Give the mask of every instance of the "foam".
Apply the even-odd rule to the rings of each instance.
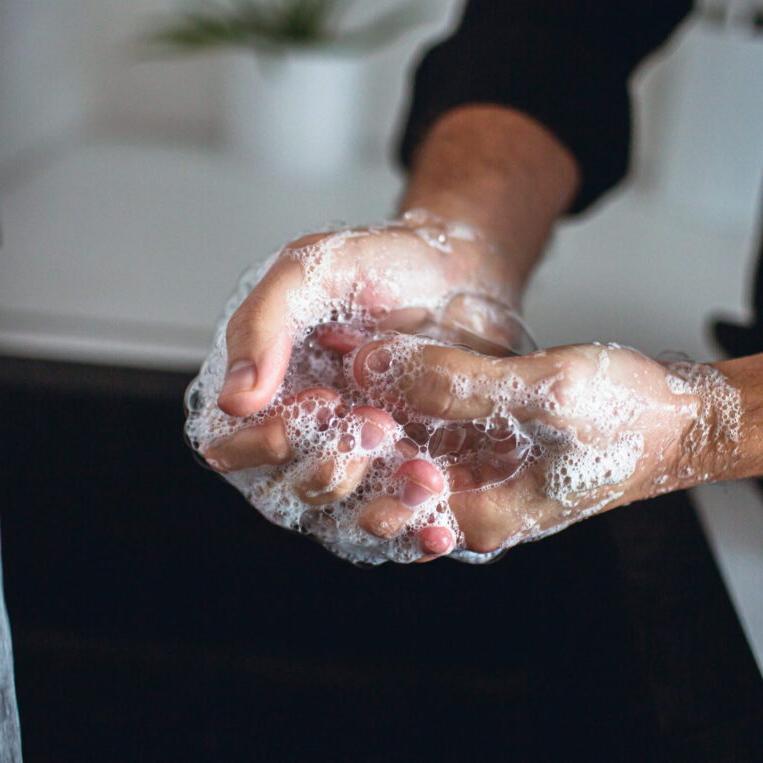
[[[225,474],[225,478],[240,490],[251,504],[277,525],[314,534],[332,551],[354,562],[377,564],[390,559],[401,562],[414,561],[421,553],[413,532],[392,541],[382,541],[360,530],[356,523],[358,510],[369,500],[401,492],[402,483],[394,472],[413,455],[445,468],[448,456],[431,456],[427,448],[438,423],[417,415],[406,416],[397,402],[372,395],[362,399],[347,368],[331,353],[315,343],[312,336],[295,346],[289,372],[272,405],[260,413],[241,419],[230,417],[218,409],[215,402],[221,386],[221,377],[224,366],[224,332],[219,332],[215,350],[190,388],[187,397],[188,417],[186,431],[193,448],[201,453],[214,442],[246,427],[262,423],[272,415],[281,415],[295,459],[285,466],[263,467]],[[332,459],[337,463],[333,476],[325,489],[330,490],[342,481],[348,467],[355,458],[370,458],[371,465],[360,486],[351,495],[318,510],[297,496],[292,487],[305,481],[317,466]],[[375,404],[397,419],[389,438],[371,452],[360,446],[360,430],[365,420],[353,414],[351,409],[358,404]],[[449,527],[459,543],[462,539],[457,524],[448,506],[448,491],[439,496],[433,496],[417,507],[408,526],[411,531],[426,526]],[[340,393],[338,401],[328,401],[316,396],[302,397],[298,402],[289,399],[301,389],[317,386],[330,386],[331,382]],[[369,338],[394,337],[386,334],[369,334]],[[394,443],[408,445],[403,453]],[[330,517],[331,522],[321,522],[320,517]],[[418,436],[418,441],[411,439],[411,432]]]
[[[279,251],[258,268],[245,271],[216,329],[213,349],[186,393],[186,435],[192,447],[201,454],[215,442],[280,415],[294,457],[289,463],[224,473],[223,477],[269,520],[281,526],[311,535],[336,554],[355,563],[410,562],[422,555],[415,532],[424,527],[446,527],[454,534],[455,547],[449,556],[472,564],[493,560],[502,550],[483,554],[470,551],[449,504],[452,486],[416,507],[404,532],[390,540],[379,539],[358,528],[358,513],[369,500],[400,494],[403,484],[396,470],[412,457],[430,462],[445,473],[452,465],[466,465],[490,476],[476,490],[485,490],[520,476],[531,463],[543,460],[546,496],[557,506],[552,522],[525,507],[518,507],[520,529],[503,543],[503,548],[552,533],[599,510],[622,495],[614,488],[632,475],[644,453],[644,438],[635,425],[648,403],[608,377],[609,353],[619,347],[601,345],[594,377],[578,384],[567,382],[563,399],[556,392],[565,375],[560,371],[529,385],[516,376],[467,378],[447,375],[453,396],[463,400],[476,393],[490,401],[490,414],[472,422],[454,423],[412,411],[401,397],[421,371],[421,356],[425,345],[448,346],[449,333],[441,331],[443,313],[454,300],[461,300],[471,320],[467,330],[480,333],[493,325],[511,323],[521,336],[524,326],[502,302],[496,286],[480,284],[478,277],[462,292],[422,288],[414,272],[392,278],[383,265],[360,272],[336,267],[337,254],[352,239],[368,236],[415,236],[442,257],[453,257],[455,241],[475,242],[480,235],[463,224],[446,224],[417,210],[399,221],[362,230],[341,229],[315,243]],[[230,317],[279,256],[299,261],[304,274],[301,288],[289,295],[286,321],[295,342],[286,377],[268,408],[245,418],[230,417],[216,406],[227,364],[225,333]],[[368,340],[386,339],[390,362],[386,371],[368,374],[368,382],[361,390],[351,370],[355,352],[342,357],[319,344],[315,332],[330,325],[358,332]],[[427,311],[426,336],[401,335],[378,330],[385,313],[372,315],[360,305],[359,294],[383,282],[398,302]],[[668,385],[677,396],[701,389],[733,441],[739,406],[713,375],[678,369],[669,376]],[[358,487],[346,497],[317,508],[311,501],[319,497],[317,490],[296,491],[321,466],[335,461],[335,469],[324,492],[338,487],[359,459],[368,459],[369,467]],[[372,451],[362,449],[360,432],[365,420],[352,412],[357,405],[380,407],[396,421],[389,435]],[[572,426],[556,428],[550,423],[562,412],[567,421],[585,421],[590,431]],[[298,392],[315,387],[335,388],[336,399]]]
[[[369,500],[399,492],[402,481],[394,476],[398,467],[410,457],[410,448],[404,456],[394,443],[410,444],[411,427],[421,426],[426,436],[416,444],[417,456],[444,468],[449,456],[432,457],[427,448],[436,427],[434,422],[411,416],[404,420],[400,405],[361,396],[347,368],[335,354],[322,348],[315,340],[314,327],[334,323],[362,333],[370,339],[388,336],[373,330],[380,316],[372,317],[358,305],[358,294],[380,281],[392,286],[391,296],[407,306],[424,308],[432,318],[429,327],[434,334],[444,307],[456,296],[452,293],[431,297],[432,290],[421,290],[413,271],[407,281],[416,287],[404,295],[382,268],[367,268],[362,275],[350,272],[344,282],[336,280],[341,270],[335,267],[335,254],[349,239],[383,234],[395,236],[414,235],[446,256],[452,254],[451,239],[474,241],[478,236],[465,225],[442,226],[428,214],[413,212],[397,223],[379,225],[363,231],[344,229],[306,246],[285,248],[271,256],[262,266],[245,271],[218,324],[213,349],[186,395],[188,441],[199,452],[246,427],[261,424],[274,415],[281,415],[295,459],[285,466],[250,469],[224,474],[269,520],[291,529],[308,531],[341,556],[356,561],[374,564],[385,560],[410,561],[421,555],[413,532],[392,541],[380,541],[357,528],[357,510]],[[295,344],[287,375],[270,406],[257,414],[240,419],[226,415],[216,405],[227,363],[225,332],[229,318],[279,257],[299,261],[304,274],[302,287],[288,296],[287,318]],[[373,461],[361,485],[351,496],[318,510],[297,496],[293,488],[306,479],[320,464],[333,460],[337,465],[326,491],[338,485],[355,459],[371,457]],[[374,403],[398,419],[395,430],[382,446],[369,454],[360,447],[360,429],[364,421],[350,412],[354,405]],[[428,525],[448,527],[460,542],[459,528],[447,504],[447,492],[418,506],[409,524],[411,530]],[[499,308],[494,296],[461,295],[488,320]],[[337,388],[341,399],[330,402],[316,397],[293,399],[302,389],[319,386]],[[307,493],[303,499],[316,497]]]
[[[686,434],[684,448],[687,454],[687,461],[682,470],[681,478],[688,479],[696,476],[694,466],[695,456],[705,452],[711,440],[716,454],[734,458],[740,440],[742,420],[742,403],[740,391],[729,384],[723,374],[714,367],[685,360],[679,360],[667,364],[669,372],[666,382],[672,394],[690,396],[698,399],[692,425]]]

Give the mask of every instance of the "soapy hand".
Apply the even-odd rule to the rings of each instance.
[[[464,538],[441,539],[438,548],[422,543],[425,560],[458,546],[480,553],[496,551],[561,530],[572,523],[605,510],[678,487],[702,469],[706,443],[733,450],[738,412],[737,395],[712,368],[689,365],[670,369],[630,349],[596,344],[560,347],[512,358],[492,358],[455,348],[431,345],[400,353],[395,340],[368,344],[357,351],[352,368],[359,384],[370,391],[384,386],[384,378],[405,376],[404,401],[414,410],[453,426],[477,427],[483,438],[508,439],[516,445],[516,431],[526,434],[534,444],[515,477],[502,479],[500,462],[484,461],[474,467],[460,463],[441,471],[430,462],[419,461],[416,476],[422,495],[444,492]],[[401,501],[389,499],[363,508],[359,521],[366,531],[388,538],[404,531],[411,512]]]
[[[508,326],[471,309],[468,295],[475,292],[509,304],[513,295],[506,260],[476,232],[464,226],[450,224],[416,209],[389,225],[307,235],[281,249],[266,273],[231,317],[227,327],[227,375],[217,403],[229,415],[247,416],[267,406],[284,378],[293,346],[305,329],[332,320],[340,322],[363,311],[378,331],[416,332],[433,319],[455,340],[488,352],[509,343]],[[325,346],[345,352],[363,340],[340,325],[334,331],[327,327],[317,338]]]
[[[421,215],[410,215],[388,226],[308,236],[283,249],[260,277],[247,274],[226,312],[231,318],[219,327],[214,349],[189,391],[187,433],[193,447],[271,521],[312,534],[337,554],[354,561],[425,561],[447,553],[468,561],[485,561],[492,552],[548,534],[605,509],[678,487],[698,472],[708,442],[734,444],[734,392],[719,373],[704,365],[667,368],[631,350],[613,346],[589,345],[557,348],[522,357],[504,358],[518,325],[501,303],[512,286],[503,259],[473,231]],[[482,354],[453,347],[453,343],[467,344]]]
[[[479,234],[463,225],[448,224],[421,211],[413,211],[391,225],[306,236],[284,247],[229,319],[226,332],[227,374],[217,400],[220,410],[234,417],[250,417],[269,408],[276,393],[281,392],[294,345],[300,345],[305,329],[319,325],[311,340],[339,358],[367,339],[366,327],[374,332],[422,332],[493,354],[503,354],[521,341],[521,329],[515,318],[508,317],[503,301],[511,298],[512,286],[505,260]],[[323,507],[354,492],[367,470],[370,455],[385,438],[392,438],[397,423],[381,408],[356,405],[351,411],[362,452],[342,465],[342,477],[338,480],[336,458],[325,458],[303,469],[295,491],[303,503]],[[282,405],[279,409],[226,437],[217,438],[202,451],[206,461],[217,471],[229,473],[264,465],[285,465],[301,457],[291,445]],[[319,415],[331,417],[340,399],[333,387],[343,383],[329,363],[315,376],[316,385],[291,390],[285,400],[286,406],[317,406]],[[443,553],[451,535],[428,527],[421,535],[422,547],[430,553]],[[396,477],[419,473],[420,463],[402,465]],[[408,481],[402,491],[404,500],[417,490],[416,483]],[[387,513],[398,519],[404,514],[391,505]],[[374,515],[377,526],[383,514],[379,508]],[[365,325],[358,326],[358,316],[365,316]]]

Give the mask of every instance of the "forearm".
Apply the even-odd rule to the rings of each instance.
[[[470,105],[449,111],[436,122],[416,152],[408,186],[401,204],[401,210],[424,208],[447,219],[463,221],[478,228],[505,252],[510,261],[515,289],[521,290],[538,260],[555,221],[571,204],[579,183],[579,173],[574,157],[550,132],[535,120],[511,109],[490,105]]]

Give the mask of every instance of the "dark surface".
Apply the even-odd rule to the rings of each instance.
[[[750,761],[762,759],[763,685],[691,508],[682,494],[590,520],[548,540],[515,549],[497,564],[479,569],[446,561],[429,565],[361,570],[336,560],[316,545],[265,523],[228,485],[196,465],[181,439],[183,376],[0,360],[4,458],[3,546],[7,601],[15,637],[18,694],[27,763],[76,761],[511,760],[635,760]]]

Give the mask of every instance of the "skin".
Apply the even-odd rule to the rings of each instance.
[[[637,434],[643,438],[643,450],[633,471],[622,480],[605,480],[603,484],[589,484],[583,489],[570,489],[563,498],[548,496],[547,468],[554,459],[574,452],[574,446],[553,444],[515,478],[477,493],[456,492],[449,501],[470,550],[486,553],[528,539],[535,534],[558,530],[595,507],[596,513],[670,491],[687,488],[708,481],[755,475],[761,473],[762,391],[759,372],[763,367],[763,355],[719,364],[732,383],[737,382],[748,396],[740,435],[721,422],[707,399],[696,393],[673,393],[668,383],[670,369],[630,348],[583,345],[559,347],[521,357],[491,358],[459,349],[433,345],[422,348],[415,378],[404,394],[411,409],[452,422],[467,423],[490,414],[495,406],[489,395],[479,390],[462,397],[454,392],[451,380],[454,375],[489,384],[516,377],[529,386],[545,381],[552,381],[544,400],[553,402],[553,410],[539,410],[518,402],[510,407],[519,422],[537,422],[558,432],[572,434],[577,441],[602,453],[624,434]],[[592,387],[597,379],[616,392],[619,400],[635,402],[634,414],[613,428],[611,415],[599,421],[588,413]],[[467,468],[455,465],[446,476],[453,490],[480,487],[488,473],[474,474]],[[385,343],[374,342],[361,348],[354,360],[354,373],[359,384],[366,384],[368,359],[385,348]],[[420,462],[418,479],[437,493],[436,468],[430,463]],[[710,444],[704,451],[693,448],[699,419]],[[373,512],[366,511],[361,521],[374,522]],[[528,516],[535,522],[531,532],[524,526]],[[601,372],[600,359],[606,358],[606,372]],[[612,406],[602,399],[601,410]]]
[[[453,241],[454,257],[425,244],[405,223],[381,232],[361,229],[340,246],[322,285],[329,296],[348,297],[352,283],[367,284],[353,299],[383,320],[381,328],[414,333],[427,315],[409,306],[423,282],[434,297],[457,289],[485,291],[517,305],[556,220],[571,204],[581,179],[574,157],[543,126],[521,113],[501,107],[475,104],[446,113],[431,129],[419,148],[400,211],[423,208],[443,219],[468,223],[485,234],[474,241]],[[549,462],[563,454],[552,448],[508,483],[477,493],[455,492],[449,499],[470,550],[489,551],[525,539],[521,533],[551,531],[592,509],[603,511],[646,497],[708,481],[756,475],[763,473],[763,355],[721,363],[717,367],[741,393],[743,415],[740,438],[731,443],[711,411],[704,411],[710,433],[704,451],[694,452],[691,432],[704,403],[698,396],[673,394],[666,383],[667,369],[633,350],[607,349],[607,382],[639,400],[640,412],[626,429],[643,437],[644,449],[633,472],[619,482],[594,486],[561,500],[549,496],[546,483]],[[553,377],[554,411],[512,410],[519,420],[532,418],[602,449],[623,431],[600,432],[593,417],[584,415],[586,382],[595,376],[602,347],[588,345],[558,348],[520,358],[498,358],[457,349],[432,346],[423,349],[419,376],[406,392],[409,406],[449,421],[468,422],[489,412],[493,402],[480,392],[455,397],[450,380],[455,372],[469,379],[498,380],[514,376],[529,384]],[[229,369],[218,403],[224,412],[241,417],[266,408],[282,381],[291,353],[290,332],[283,318],[289,312],[289,294],[303,287],[302,265],[288,254],[321,240],[323,233],[293,241],[232,317],[227,334]],[[363,508],[357,521],[366,531],[385,539],[402,532],[416,501],[429,493],[440,493],[446,484],[469,487],[485,477],[461,468],[443,474],[429,462],[414,458],[400,468],[406,484],[399,497],[381,498]],[[281,421],[275,418],[216,444],[203,455],[219,471],[286,462],[291,456]],[[326,493],[332,474],[331,464],[316,469],[296,491],[311,504],[322,505],[354,490],[364,475],[368,459],[358,458],[342,483]],[[327,332],[319,341],[340,353],[357,350],[353,367],[358,384],[365,384],[368,364],[383,362],[383,346],[358,347],[361,338]],[[424,562],[450,552],[455,540],[444,528],[427,528],[418,534]],[[393,421],[382,411],[364,406],[352,412],[364,419],[363,436],[369,443],[389,435]],[[500,327],[481,327],[483,346],[475,339],[470,346],[485,353],[504,342]],[[443,321],[469,328],[470,313],[456,302],[448,306]],[[302,393],[335,396],[327,387]]]

